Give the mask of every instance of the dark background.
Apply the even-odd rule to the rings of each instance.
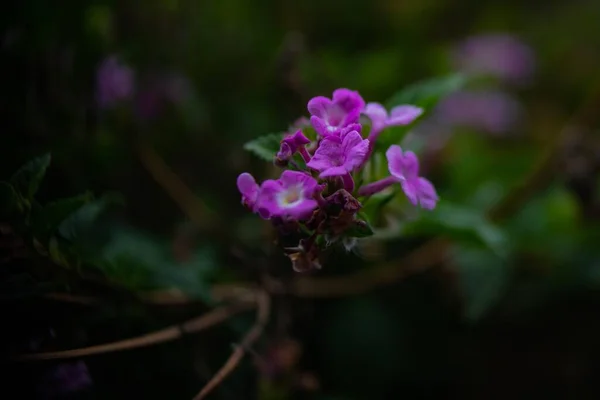
[[[191,399],[220,367],[255,320],[251,310],[230,318],[227,323],[164,343],[116,352],[66,359],[14,362],[18,354],[73,349],[126,339],[181,323],[216,308],[209,288],[224,284],[264,286],[265,275],[291,286],[298,276],[273,242],[271,226],[242,208],[234,179],[245,170],[262,179],[276,174],[276,168],[242,148],[245,142],[265,134],[283,131],[306,112],[307,100],[345,86],[359,91],[366,100],[384,102],[407,85],[457,72],[468,57],[493,58],[529,68],[518,81],[491,76],[463,89],[483,96],[447,109],[432,107],[407,146],[419,151],[425,174],[435,183],[442,201],[434,213],[407,211],[402,198],[389,204],[391,218],[409,222],[361,244],[356,253],[333,252],[313,278],[356,276],[349,286],[383,268],[410,272],[359,292],[331,296],[274,294],[267,328],[232,374],[208,397],[218,399],[307,399],[564,398],[591,399],[599,396],[600,180],[599,2],[595,1],[301,1],[230,0],[60,1],[25,0],[4,5],[1,18],[0,179],[7,180],[23,163],[49,152],[52,159],[35,197],[40,205],[89,191],[98,200],[107,194],[118,203],[95,220],[85,209],[70,241],[57,243],[53,258],[35,252],[31,220],[7,216],[2,225],[2,346],[8,358],[1,398],[143,399]],[[98,104],[101,64],[112,55],[132,73],[132,90],[109,104]],[[452,56],[466,39],[492,34],[506,35],[523,44],[533,57],[485,42],[471,55]],[[448,256],[411,270],[414,251],[440,237],[419,259],[442,249]],[[486,101],[486,93],[502,93],[504,102]]]

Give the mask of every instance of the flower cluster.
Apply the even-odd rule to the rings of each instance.
[[[356,187],[355,182],[360,176],[360,172],[372,155],[377,137],[388,127],[410,124],[423,113],[423,109],[410,105],[402,105],[394,108],[389,112],[379,103],[366,104],[358,92],[347,89],[336,89],[331,99],[321,96],[311,99],[307,106],[311,119],[301,119],[295,124],[293,132],[285,135],[281,141],[279,150],[274,156],[274,164],[286,168],[278,179],[269,179],[259,185],[250,173],[242,173],[237,180],[237,186],[242,196],[242,204],[261,217],[272,222],[283,236],[305,236],[295,246],[285,248],[296,271],[305,271],[320,267],[319,256],[321,248],[339,240],[347,247],[370,230],[367,222],[358,215],[366,199],[392,185],[399,184],[410,202],[414,205],[430,210],[436,206],[438,198],[435,188],[429,181],[419,175],[419,161],[412,151],[404,151],[397,145],[391,146],[386,153],[390,177]],[[369,124],[368,135],[363,130],[363,121]],[[310,131],[317,134],[313,141],[308,138]]]

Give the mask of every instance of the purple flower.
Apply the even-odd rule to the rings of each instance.
[[[39,389],[41,394],[51,397],[59,397],[86,389],[93,385],[93,383],[86,364],[81,361],[71,363],[64,363],[50,369],[42,378]]]
[[[419,163],[417,157],[412,151],[403,152],[399,145],[393,145],[387,150],[386,155],[388,162],[388,166],[391,176],[364,186],[359,189],[358,193],[362,196],[369,196],[379,192],[392,185],[399,182],[404,192],[412,204],[416,205],[420,204],[422,208],[431,210],[435,208],[438,198],[436,191],[431,182],[424,178],[418,176],[419,172]]]
[[[260,188],[251,174],[247,173],[243,173],[238,176],[237,181],[237,185],[238,189],[242,195],[242,204],[244,205],[253,211],[255,211],[255,206],[260,192]]]
[[[535,57],[531,48],[515,37],[507,34],[488,34],[469,38],[459,45],[455,51],[454,62],[458,69],[470,73],[489,74],[509,82],[520,83],[530,78],[534,69]]]
[[[475,128],[492,133],[499,133],[509,131],[518,121],[522,112],[520,104],[510,96],[504,93],[495,91],[463,91],[454,93],[450,95],[440,102],[435,112],[435,117],[444,125],[450,125]]]
[[[342,88],[334,91],[332,99],[321,96],[315,97],[310,100],[307,107],[311,115],[310,121],[317,133],[324,137],[339,134],[343,128],[351,124],[359,122],[360,114],[365,105],[364,101],[358,92]]]
[[[400,146],[393,145],[387,150],[386,155],[388,162],[388,168],[391,174],[396,180],[400,182],[403,190],[410,202],[414,205],[420,204],[422,208],[431,210],[435,208],[438,198],[435,188],[427,179],[418,176],[419,172],[419,163],[415,154],[411,151],[403,152]]]
[[[313,157],[307,166],[320,172],[320,178],[346,175],[362,165],[369,148],[369,139],[363,139],[357,131],[344,132],[341,137],[331,136],[325,137],[321,142]]]
[[[301,150],[301,154],[307,163],[310,159],[310,155],[304,150],[304,146],[310,143],[310,140],[303,134],[301,130],[299,130],[295,133],[287,136],[281,141],[280,149],[276,156],[280,160],[288,160],[297,152],[295,151]]]
[[[390,126],[396,126],[407,125],[411,123],[423,113],[423,109],[412,105],[402,105],[392,108],[392,109],[389,115],[383,105],[373,102],[367,104],[363,112],[363,114],[367,115],[371,121],[371,130],[369,135],[369,139],[372,143],[377,137],[381,131]]]
[[[255,206],[260,216],[266,219],[273,217],[279,217],[296,219],[300,220],[309,218],[313,211],[318,206],[317,201],[312,197],[319,188],[317,181],[309,175],[303,172],[285,170],[278,180],[266,180],[261,186],[260,192]]]
[[[108,58],[99,66],[97,74],[97,84],[96,93],[98,104],[104,108],[112,106],[114,103],[131,97],[134,89],[134,75],[132,69],[120,63],[114,55]]]

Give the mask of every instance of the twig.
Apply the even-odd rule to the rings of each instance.
[[[207,207],[202,202],[177,175],[169,168],[161,157],[150,147],[144,143],[140,142],[137,147],[138,157],[146,169],[156,181],[177,204],[179,207],[194,224],[201,228],[207,227],[211,222]]]
[[[239,346],[237,346],[227,361],[221,368],[192,400],[200,400],[204,398],[226,378],[237,366],[247,351],[252,345],[261,335],[268,320],[270,312],[270,300],[269,296],[266,292],[262,291],[256,294],[257,306],[257,317],[255,323],[242,340]]]
[[[70,303],[85,305],[90,305],[98,303],[98,299],[90,296],[81,296],[67,293],[51,292],[53,293],[48,293],[43,296],[44,298],[52,300]]]
[[[216,325],[226,320],[237,313],[256,307],[254,302],[239,302],[233,304],[217,308],[201,316],[187,321],[180,325],[175,325],[147,334],[138,337],[105,344],[70,350],[29,354],[22,355],[17,357],[18,361],[44,360],[73,358],[125,350],[148,346],[174,340],[180,337],[185,333],[196,333]]]
[[[383,266],[372,269],[365,269],[342,277],[326,278],[297,278],[292,284],[288,294],[300,297],[321,298],[357,295],[367,292],[376,287],[391,284],[410,275],[426,269],[433,265],[443,262],[446,256],[447,241],[438,237],[427,242],[399,261],[391,262]]]

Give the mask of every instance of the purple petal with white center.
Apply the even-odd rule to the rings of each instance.
[[[392,109],[386,123],[387,126],[407,125],[411,123],[423,113],[423,109],[422,108],[410,105],[401,105]]]
[[[286,214],[291,217],[299,220],[303,220],[309,218],[312,214],[314,210],[319,206],[316,200],[310,199],[304,199],[292,208],[288,209]]]
[[[282,173],[280,180],[283,188],[287,188],[295,186],[301,186],[303,193],[306,197],[312,197],[312,196],[318,185],[317,181],[311,176],[303,172],[287,170]]]
[[[281,183],[275,180],[265,180],[261,186],[261,190],[257,199],[255,208],[262,218],[267,219],[273,216],[280,216],[280,211],[277,202],[277,194],[283,190]]]

